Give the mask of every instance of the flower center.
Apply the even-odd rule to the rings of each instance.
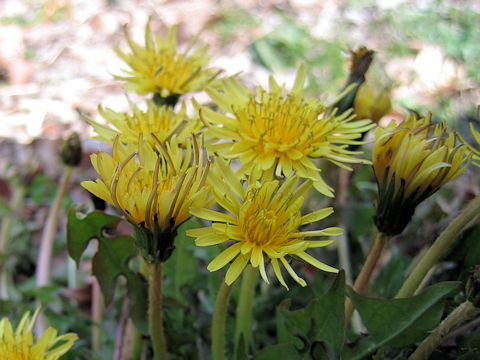
[[[152,61],[152,69],[156,69],[151,74],[156,81],[156,83],[159,87],[168,89],[172,93],[183,93],[188,86],[199,74],[202,64],[201,62],[194,58],[185,58],[183,54],[176,55],[172,51],[168,52],[164,55],[160,55]]]
[[[173,111],[171,108],[166,109],[164,108],[158,108],[156,109],[149,109],[149,112],[145,113],[139,110],[132,115],[125,115],[125,121],[128,125],[127,130],[131,129],[133,136],[138,137],[139,133],[149,134],[153,131],[161,141],[165,141],[170,131],[176,124],[177,120]],[[153,141],[151,145],[154,145]]]
[[[287,152],[292,149],[300,150],[305,156],[314,151],[314,146],[325,134],[322,123],[318,118],[324,109],[321,105],[305,103],[301,97],[290,95],[286,97],[262,91],[259,95],[259,101],[252,95],[247,105],[235,110],[234,114],[240,123],[238,133],[244,140],[253,142],[257,152],[262,153],[269,153],[273,152],[278,154]]]
[[[30,346],[20,343],[21,344],[15,343],[6,343],[0,340],[0,359],[17,360],[34,360],[34,359],[30,350]]]
[[[245,202],[240,210],[241,215],[238,220],[240,229],[243,235],[244,241],[252,243],[259,246],[274,245],[281,245],[287,242],[291,233],[295,232],[295,220],[300,218],[300,210],[294,206],[288,206],[288,201],[278,201],[278,199],[268,199],[256,193],[251,200]]]

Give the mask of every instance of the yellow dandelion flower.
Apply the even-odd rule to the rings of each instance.
[[[395,122],[390,123],[386,128],[377,127],[375,134],[375,143],[373,149],[373,166],[379,190],[379,202],[374,220],[377,227],[380,231],[388,235],[395,235],[401,233],[412,217],[416,206],[425,199],[434,193],[443,185],[463,173],[470,161],[466,145],[456,145],[456,133],[446,127],[445,123],[435,125],[431,121],[431,114],[425,118],[417,119],[416,115],[410,114],[403,123],[397,126]]]
[[[87,119],[94,129],[97,134],[96,138],[105,142],[112,142],[118,135],[123,142],[131,144],[138,144],[139,135],[142,134],[144,140],[149,142],[153,146],[157,145],[153,134],[162,142],[168,141],[175,134],[182,141],[198,131],[201,127],[201,122],[197,119],[188,119],[186,115],[186,106],[184,101],[178,113],[171,106],[158,106],[152,101],[147,101],[147,107],[146,111],[141,110],[138,106],[134,105],[131,113],[120,113],[108,108],[99,107],[99,113],[107,122],[107,124],[100,123],[90,118]]]
[[[333,212],[332,208],[326,208],[302,216],[300,209],[304,201],[304,196],[313,184],[309,179],[296,189],[299,180],[297,176],[291,174],[281,185],[278,180],[257,182],[253,179],[246,190],[231,169],[222,159],[218,159],[209,177],[217,203],[226,210],[227,214],[204,208],[192,207],[191,213],[200,218],[213,221],[212,226],[189,230],[186,234],[196,238],[195,243],[199,246],[208,246],[234,241],[231,245],[214,259],[208,266],[208,270],[215,271],[223,267],[233,260],[226,274],[225,283],[230,284],[234,282],[249,262],[253,267],[258,269],[265,282],[269,283],[265,263],[269,258],[274,272],[280,283],[288,289],[281,272],[280,263],[284,266],[293,279],[304,287],[306,282],[296,274],[287,259],[287,255],[293,255],[324,271],[337,272],[336,269],[321,262],[306,252],[307,248],[320,247],[330,244],[332,240],[311,240],[316,237],[340,235],[344,230],[335,227],[310,231],[299,231],[299,227],[325,218]]]
[[[0,322],[0,359],[5,360],[57,360],[71,349],[78,336],[73,333],[69,333],[59,336],[57,330],[51,327],[45,331],[36,343],[33,333],[33,329],[35,322],[41,308],[37,308],[32,318],[30,318],[30,312],[25,313],[15,331],[14,330],[8,318],[3,318]]]
[[[270,76],[269,92],[261,87],[257,88],[256,94],[244,86],[235,77],[219,80],[219,89],[208,88],[207,92],[214,102],[231,115],[225,115],[195,104],[200,111],[201,120],[209,126],[209,132],[217,138],[232,141],[216,144],[211,148],[230,158],[239,158],[243,165],[240,172],[258,179],[263,171],[278,176],[289,176],[294,170],[299,177],[313,180],[315,189],[328,196],[333,196],[333,189],[325,183],[320,175],[320,170],[311,159],[324,158],[341,167],[351,169],[345,164],[352,163],[369,163],[368,161],[358,159],[353,156],[359,153],[349,149],[348,145],[360,144],[361,134],[374,126],[370,120],[354,121],[354,116],[349,116],[350,112],[346,112],[338,116],[329,106],[316,99],[303,99],[303,88],[306,77],[306,67],[300,66],[294,85],[289,94]]]
[[[95,195],[113,205],[123,213],[129,221],[135,225],[137,245],[148,262],[165,261],[173,250],[173,242],[178,226],[191,217],[189,210],[190,206],[200,207],[210,203],[210,191],[206,181],[209,168],[209,161],[205,149],[200,153],[196,138],[187,142],[186,150],[180,146],[175,135],[169,143],[157,142],[159,154],[140,136],[138,151],[132,152],[116,138],[113,145],[113,157],[101,151],[91,155],[91,163],[101,178],[94,181],[85,181],[80,184]]]
[[[126,88],[141,95],[152,93],[156,93],[165,98],[169,96],[177,96],[189,92],[201,90],[221,72],[205,67],[208,62],[208,46],[197,49],[190,54],[189,53],[196,40],[192,41],[184,52],[178,52],[177,35],[177,27],[173,26],[169,31],[166,40],[158,35],[152,36],[150,28],[150,19],[146,26],[145,37],[145,47],[140,46],[130,38],[127,28],[125,26],[125,34],[132,53],[126,53],[117,48],[116,52],[132,70],[122,70],[127,74],[123,76],[115,76],[126,81]]]

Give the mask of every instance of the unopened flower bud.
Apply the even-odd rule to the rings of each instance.
[[[364,119],[369,119],[376,123],[385,115],[390,111],[392,106],[389,92],[385,90],[380,91],[371,87],[368,83],[363,83],[358,90],[354,102],[354,111],[357,120]]]
[[[465,145],[457,145],[456,140],[457,136],[454,131],[446,127],[445,123],[435,124],[431,122],[431,115],[425,118],[418,119],[416,115],[412,114],[399,126],[392,122],[386,128],[377,127],[375,133],[375,142],[372,155],[372,160],[379,191],[379,198],[374,221],[379,231],[392,236],[400,234],[409,223],[417,205],[434,193],[443,185],[460,175],[466,169],[470,162],[469,153]]]
[[[77,166],[80,164],[82,157],[82,150],[80,138],[76,132],[73,132],[65,142],[62,148],[61,155],[62,160],[65,165],[72,166]]]
[[[101,178],[94,181],[85,181],[80,184],[89,191],[114,206],[124,214],[135,230],[135,243],[145,261],[149,264],[158,264],[167,260],[175,249],[174,242],[178,227],[191,217],[190,207],[208,206],[212,202],[210,194],[211,188],[207,181],[210,164],[206,150],[193,134],[184,147],[174,135],[170,141],[163,143],[158,140],[156,149],[147,142],[140,139],[137,151],[132,152],[123,145],[118,135],[114,141],[112,155],[100,152],[91,155],[91,161]]]

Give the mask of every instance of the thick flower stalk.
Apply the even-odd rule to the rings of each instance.
[[[37,308],[32,318],[29,312],[25,313],[18,325],[15,332],[8,318],[3,318],[0,322],[0,359],[11,360],[57,360],[71,349],[78,336],[73,333],[69,333],[59,336],[57,330],[51,327],[48,328],[36,342],[33,333],[33,328],[41,308]]]
[[[192,133],[196,133],[201,127],[201,123],[198,119],[189,119],[186,115],[186,105],[182,102],[180,110],[176,112],[171,106],[158,106],[151,100],[147,102],[147,107],[145,111],[134,105],[131,113],[125,112],[117,112],[108,108],[99,107],[99,113],[105,120],[106,124],[100,123],[90,118],[87,120],[93,127],[97,134],[96,138],[102,141],[111,143],[118,136],[120,136],[121,141],[130,144],[138,144],[140,134],[142,134],[144,140],[148,142],[151,146],[156,147],[156,142],[155,137],[164,142],[170,140],[175,134],[180,141],[184,139],[189,138]]]
[[[141,135],[137,151],[131,151],[131,147],[125,146],[119,137],[115,138],[113,145],[113,156],[100,152],[91,155],[91,163],[102,179],[82,182],[82,186],[95,195],[113,205],[122,212],[131,223],[135,225],[137,245],[148,263],[156,263],[166,261],[173,250],[173,242],[178,226],[191,217],[189,207],[201,207],[209,204],[210,191],[206,181],[210,164],[205,149],[201,150],[194,135],[193,141],[188,141],[185,148],[178,143],[178,139],[174,136],[171,141],[165,144],[158,140],[155,150]]]
[[[208,45],[190,52],[197,39],[194,38],[183,53],[178,50],[177,37],[177,27],[173,25],[165,39],[158,35],[151,35],[150,21],[146,25],[145,38],[145,48],[131,39],[126,26],[125,35],[132,52],[127,54],[118,48],[114,49],[124,62],[129,66],[131,70],[124,69],[125,76],[115,76],[126,81],[126,88],[141,95],[152,93],[158,93],[162,98],[176,97],[188,92],[201,90],[221,72],[211,68],[206,68],[209,59],[207,55]]]
[[[324,219],[333,212],[332,208],[322,209],[302,216],[300,209],[304,201],[304,196],[313,184],[309,179],[296,189],[299,179],[294,175],[289,176],[281,185],[278,180],[258,182],[252,179],[246,190],[236,175],[222,159],[218,159],[209,178],[217,203],[229,213],[222,213],[204,208],[192,207],[190,212],[200,218],[213,221],[211,227],[188,230],[187,234],[196,238],[195,243],[199,246],[207,246],[221,244],[228,244],[227,248],[208,265],[208,270],[215,271],[223,267],[233,260],[226,274],[225,282],[230,285],[237,279],[248,263],[258,269],[264,281],[269,284],[265,264],[270,261],[274,272],[280,283],[288,289],[279,266],[283,265],[294,280],[304,287],[306,282],[296,274],[287,259],[288,254],[294,256],[324,271],[337,272],[336,269],[321,262],[306,252],[308,248],[321,247],[331,244],[333,240],[311,240],[321,236],[336,236],[342,233],[342,229],[334,227],[310,231],[299,231],[300,226]]]
[[[205,90],[215,103],[229,114],[223,114],[198,105],[202,121],[208,126],[208,133],[223,141],[211,147],[227,158],[239,158],[243,165],[239,173],[248,174],[258,180],[264,170],[269,175],[289,176],[295,171],[300,178],[312,179],[315,189],[328,196],[333,197],[333,189],[325,183],[320,174],[320,170],[313,159],[324,158],[341,167],[351,170],[347,163],[369,163],[353,156],[359,153],[349,150],[348,145],[360,144],[361,134],[375,126],[368,120],[356,121],[349,111],[339,115],[326,104],[316,99],[307,99],[303,97],[303,88],[306,77],[306,68],[302,65],[298,72],[292,90],[287,94],[286,90],[278,85],[274,78],[270,77],[269,91],[258,86],[256,93],[247,88],[234,78],[226,78],[219,81],[218,87]]]
[[[417,205],[437,191],[441,186],[460,175],[470,163],[467,146],[455,144],[457,136],[455,132],[446,127],[445,123],[435,124],[431,123],[431,115],[418,119],[415,114],[410,114],[402,124],[398,125],[394,122],[390,123],[386,128],[377,127],[375,134],[375,143],[373,149],[373,166],[379,190],[379,200],[374,220],[379,231],[392,236],[401,233],[411,219]]]

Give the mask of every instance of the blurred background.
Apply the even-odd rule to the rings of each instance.
[[[378,87],[391,88],[395,111],[402,112],[404,107],[421,112],[432,111],[437,119],[447,120],[453,127],[462,127],[461,121],[475,117],[475,109],[480,99],[478,63],[480,56],[480,2],[473,0],[379,0],[375,1],[363,0],[338,1],[329,0],[251,1],[192,0],[148,1],[111,0],[106,1],[67,0],[1,0],[0,8],[0,137],[13,139],[26,144],[37,138],[57,139],[65,130],[76,130],[87,135],[90,130],[79,113],[95,115],[99,103],[120,110],[128,105],[120,83],[114,80],[112,74],[119,74],[123,64],[113,51],[114,46],[126,47],[122,26],[128,24],[133,38],[143,43],[144,27],[148,18],[152,16],[152,29],[165,35],[167,27],[178,23],[180,41],[184,46],[203,28],[199,43],[210,44],[213,64],[226,69],[227,75],[241,72],[253,78],[252,82],[264,84],[271,71],[281,80],[290,81],[299,62],[305,62],[309,70],[309,96],[324,96],[343,88],[348,68],[349,51],[363,45],[376,51],[375,60],[366,78]]]
[[[383,122],[400,118],[410,109],[425,115],[430,110],[435,121],[444,120],[470,140],[468,122],[477,122],[477,107],[480,103],[480,2],[476,0],[316,0],[240,0],[236,1],[206,0],[97,0],[0,0],[0,218],[12,213],[10,204],[18,182],[22,182],[26,192],[23,203],[10,230],[9,254],[0,259],[13,275],[13,281],[24,305],[34,298],[40,298],[51,306],[50,320],[61,330],[82,327],[76,303],[56,299],[58,292],[82,304],[89,301],[89,292],[65,293],[62,287],[65,282],[65,257],[58,258],[53,273],[56,284],[40,293],[31,278],[35,270],[36,253],[33,244],[37,244],[62,171],[60,149],[64,139],[74,130],[82,137],[84,156],[80,171],[74,171],[69,192],[63,203],[64,214],[73,202],[89,203],[88,195],[78,184],[95,176],[87,156],[105,145],[88,139],[94,134],[82,115],[98,118],[98,104],[120,111],[127,110],[135,95],[126,95],[121,82],[113,78],[126,66],[113,51],[114,46],[128,50],[122,26],[127,24],[132,37],[142,45],[146,23],[151,16],[152,31],[165,35],[170,26],[178,24],[180,47],[185,46],[201,31],[197,45],[210,44],[211,65],[223,68],[228,75],[240,73],[249,86],[259,84],[266,86],[270,73],[290,87],[299,63],[306,63],[308,70],[307,95],[328,99],[342,89],[348,76],[350,52],[363,45],[375,51],[374,60],[367,74],[367,81],[376,88],[391,90],[393,109]],[[470,168],[466,175],[459,178],[437,196],[418,208],[414,221],[401,237],[413,240],[394,247],[387,256],[397,259],[379,277],[379,289],[384,289],[396,279],[397,284],[410,261],[404,254],[413,254],[442,229],[466,198],[480,193],[476,169]],[[377,194],[370,167],[363,167],[355,175],[351,191],[356,199],[345,211],[350,236],[359,241],[352,246],[353,262],[360,264],[372,233],[373,200]],[[15,303],[0,302],[0,316],[15,310]],[[66,221],[62,218],[58,239],[64,239]],[[56,244],[55,254],[65,253],[65,242]],[[313,291],[321,293],[324,287],[319,280]],[[197,99],[208,100],[205,94],[194,94]],[[196,295],[201,302],[205,294],[200,289]],[[315,208],[322,200],[314,199],[310,207]],[[336,256],[334,251],[329,256],[333,265]],[[395,289],[391,289],[383,296],[393,296]],[[111,342],[116,324],[112,320]],[[278,300],[285,294],[278,292]]]

